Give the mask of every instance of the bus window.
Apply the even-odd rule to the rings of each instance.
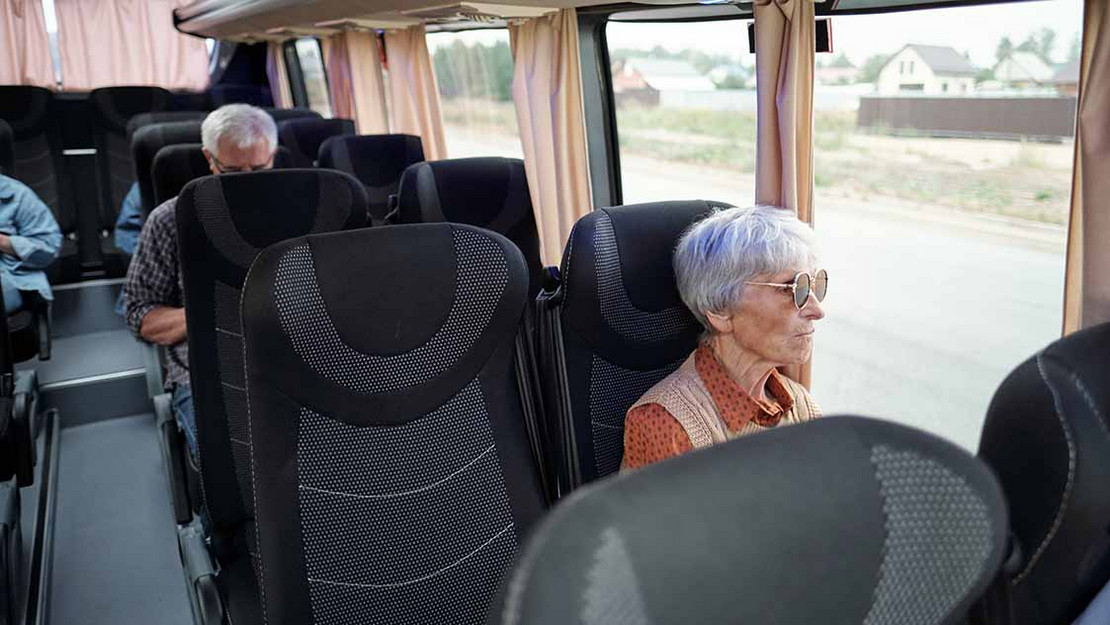
[[[432,58],[441,100],[448,154],[453,158],[480,156],[498,156],[522,158],[519,130],[512,97],[513,62],[509,45],[508,31],[503,29],[485,29],[451,33],[431,33],[427,35],[427,44]]]
[[[747,22],[734,20],[684,23],[635,23],[609,22],[606,31],[619,138],[622,189],[624,203],[689,199],[713,199],[742,205],[750,204],[754,196],[756,129],[756,102],[754,76],[754,56],[747,51]]]
[[[304,79],[305,87],[308,98],[309,107],[324,117],[329,118],[333,116],[319,41],[314,38],[300,38],[295,41],[295,48]]]

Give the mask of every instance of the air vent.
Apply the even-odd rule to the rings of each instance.
[[[543,8],[469,2],[464,2],[442,6],[407,10],[400,12],[406,16],[420,19],[429,24],[449,24],[463,22],[496,23],[507,19],[537,17],[552,11],[552,9]]]

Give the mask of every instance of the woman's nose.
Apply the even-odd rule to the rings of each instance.
[[[814,321],[822,319],[825,315],[822,305],[812,293],[803,307],[800,312],[803,317]]]

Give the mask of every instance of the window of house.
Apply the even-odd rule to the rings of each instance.
[[[295,40],[295,49],[301,70],[308,101],[308,107],[327,118],[333,117],[333,113],[320,44],[316,38],[308,37]]]
[[[523,157],[519,130],[512,95],[513,62],[509,44],[508,30],[503,29],[483,29],[474,31],[431,33],[426,36],[432,58],[441,99],[448,153],[452,158],[482,156]]]

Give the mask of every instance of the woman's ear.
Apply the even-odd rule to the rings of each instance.
[[[733,326],[732,315],[727,315],[714,312],[707,312],[706,316],[715,333],[720,334],[731,334],[733,330]]]

